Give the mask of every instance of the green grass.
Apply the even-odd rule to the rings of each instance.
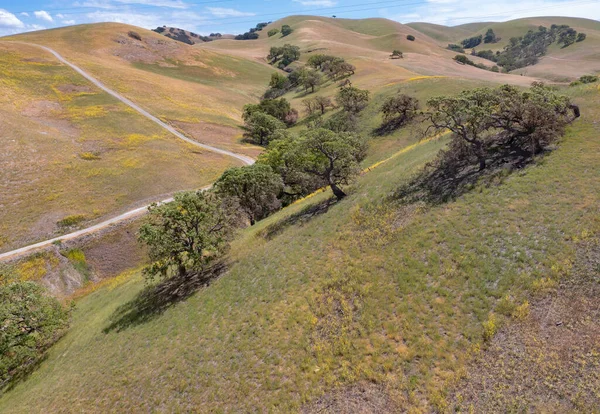
[[[78,301],[71,331],[50,352],[49,358],[31,378],[0,399],[1,412],[78,411],[85,409],[124,411],[139,410],[188,411],[199,408],[214,412],[291,411],[335,387],[365,379],[384,383],[401,406],[428,410],[445,408],[446,394],[469,357],[468,350],[483,342],[484,324],[492,320],[500,326],[507,321],[500,313],[490,316],[508,294],[520,304],[541,280],[565,277],[569,261],[574,259],[574,241],[585,234],[600,232],[600,218],[597,208],[600,202],[600,146],[594,121],[600,99],[596,88],[570,88],[582,107],[583,115],[568,131],[558,150],[531,167],[506,177],[502,183],[476,189],[453,203],[433,208],[400,208],[386,197],[444,145],[443,140],[425,143],[363,176],[353,187],[351,196],[303,225],[291,227],[268,242],[257,235],[264,227],[328,196],[326,192],[291,207],[242,232],[232,248],[233,265],[229,272],[185,301],[122,330],[102,332],[114,322],[114,310],[132,300],[144,285],[139,276],[100,290]]]

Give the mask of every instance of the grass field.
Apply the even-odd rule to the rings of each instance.
[[[180,190],[199,187],[209,184],[228,166],[237,165],[232,159],[185,144],[109,95],[92,86],[71,69],[56,62],[52,56],[33,47],[0,42],[0,117],[1,121],[0,188],[0,252],[64,231],[67,227],[86,224],[131,208],[142,203],[163,198],[165,194]]]
[[[449,409],[454,388],[482,345],[484,331],[514,324],[504,309],[553,292],[558,282],[569,277],[579,241],[600,233],[600,181],[600,144],[597,139],[600,96],[596,87],[579,87],[568,90],[582,107],[582,118],[570,127],[559,148],[533,166],[504,178],[489,186],[479,187],[452,203],[436,207],[399,207],[387,196],[442,147],[444,140],[426,142],[384,164],[359,179],[348,198],[313,218],[306,214],[300,223],[282,227],[282,220],[330,197],[327,191],[296,204],[242,232],[232,248],[230,271],[183,302],[173,303],[153,313],[138,313],[135,300],[144,285],[139,275],[125,275],[77,302],[71,331],[52,350],[40,369],[0,400],[1,412],[76,411],[92,408],[101,411],[188,411],[196,409],[219,412],[293,411],[324,394],[366,382],[382,384],[378,389],[399,407],[425,411]],[[599,406],[577,407],[567,396],[565,406],[589,413]],[[445,84],[435,78],[427,95]],[[277,222],[281,232],[265,239]]]
[[[241,143],[241,132],[239,128],[243,103],[257,101],[269,79],[271,70],[263,64],[244,59],[238,59],[217,52],[199,49],[170,39],[148,30],[117,23],[102,23],[67,27],[43,32],[21,34],[8,39],[47,45],[109,86],[163,120],[171,123],[192,137],[202,142],[254,156],[259,152],[256,147]],[[131,38],[127,34],[131,29],[142,36],[142,42]]]
[[[489,49],[495,51],[503,50],[512,37],[520,37],[525,35],[528,30],[536,30],[540,25],[548,28],[553,24],[566,24],[581,32],[586,33],[587,37],[583,42],[575,43],[565,48],[556,44],[551,45],[546,56],[542,57],[538,64],[513,71],[516,74],[541,78],[555,82],[569,82],[583,75],[596,73],[600,71],[600,65],[598,59],[600,52],[600,23],[594,20],[578,18],[562,17],[533,17],[501,22],[479,23],[450,27],[425,23],[411,23],[407,25],[436,40],[441,47],[446,47],[448,43],[460,44],[463,39],[480,34],[484,35],[489,28],[493,29],[496,36],[501,39],[496,43],[479,45],[476,49],[481,50]],[[487,65],[492,65],[490,61],[480,60]]]

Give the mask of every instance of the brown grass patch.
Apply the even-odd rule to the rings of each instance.
[[[600,301],[600,244],[597,238],[580,243],[577,250],[577,258],[570,277],[561,281],[557,289],[549,295],[532,303],[529,308],[529,315],[510,325],[498,332],[487,349],[479,353],[467,371],[466,378],[460,382],[453,397],[454,404],[458,411],[485,412],[540,412],[557,413],[574,412],[591,413],[600,411]]]
[[[303,414],[324,413],[344,413],[365,414],[369,413],[378,414],[400,412],[400,407],[393,400],[386,390],[384,386],[370,383],[361,383],[348,387],[342,388],[324,395],[315,401],[303,407],[300,412]]]

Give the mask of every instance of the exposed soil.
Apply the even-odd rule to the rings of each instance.
[[[93,88],[91,86],[85,85],[84,85],[63,84],[56,87],[56,89],[64,93],[78,93],[93,92]]]
[[[21,112],[24,115],[30,117],[44,117],[49,116],[53,114],[53,112],[57,112],[62,110],[62,106],[57,102],[50,101],[44,100],[38,100],[40,101],[35,101],[27,105]]]
[[[142,246],[137,242],[137,231],[139,227],[139,220],[119,226],[112,227],[96,237],[90,238],[78,244],[85,254],[87,262],[91,267],[95,276],[100,279],[114,277],[125,271],[139,267],[146,259],[146,253]]]
[[[600,243],[597,238],[580,244],[571,276],[562,282],[555,293],[532,303],[530,315],[524,321],[512,324],[498,333],[488,348],[480,354],[468,369],[466,379],[459,384],[453,398],[453,404],[458,411],[483,413],[502,412],[530,412],[563,413],[569,412],[600,413],[600,300]]]
[[[185,134],[202,143],[227,149],[256,158],[264,149],[260,147],[239,143],[242,133],[241,129],[234,127],[205,122],[199,122],[195,123],[171,120],[170,123],[179,129],[185,132]]]
[[[332,413],[375,414],[396,413],[401,411],[399,406],[394,402],[383,386],[369,383],[360,383],[349,387],[340,389],[326,394],[315,401],[305,406],[301,410],[301,414]]]

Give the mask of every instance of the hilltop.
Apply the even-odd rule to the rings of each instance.
[[[581,117],[566,127],[564,135],[527,165],[505,166],[469,184],[462,195],[442,203],[406,202],[397,193],[446,147],[450,137],[445,132],[423,139],[424,124],[419,121],[382,133],[382,103],[401,92],[419,100],[420,109],[426,109],[430,97],[453,96],[465,90],[511,84],[519,91],[544,78],[563,76],[564,67],[542,72],[546,59],[520,73],[502,74],[455,62],[446,44],[493,29],[502,38],[538,23],[564,22],[588,33],[588,39],[577,46],[595,47],[595,24],[560,18],[527,19],[527,23],[478,23],[449,28],[422,23],[406,25],[384,19],[340,19],[294,15],[265,26],[255,40],[223,39],[190,45],[139,28],[118,24],[86,25],[10,37],[16,40],[48,45],[145,109],[197,140],[256,157],[265,149],[241,141],[242,106],[260,100],[273,73],[288,75],[266,59],[272,46],[296,45],[301,54],[288,68],[300,68],[315,54],[335,55],[354,65],[351,85],[370,91],[368,105],[357,114],[353,131],[369,140],[357,180],[343,187],[349,196],[337,201],[329,189],[312,193],[235,234],[223,271],[210,279],[189,278],[185,284],[145,280],[140,270],[144,254],[134,245],[138,221],[76,248],[89,272],[101,261],[129,262],[126,271],[76,291],[70,331],[52,347],[36,371],[0,396],[0,412],[158,411],[255,412],[498,412],[510,407],[520,411],[595,412],[600,408],[598,377],[600,333],[597,280],[600,260],[600,161],[598,84],[554,83],[557,92],[581,107]],[[123,203],[119,191],[147,190],[146,197],[160,184],[166,192],[201,184],[234,163],[185,147],[113,100],[37,49],[0,40],[7,78],[0,86],[10,96],[3,101],[0,114],[10,121],[6,129],[34,152],[44,148],[46,182],[36,182],[32,164],[10,164],[32,181],[30,195],[58,185],[77,166],[75,177],[101,176],[97,190],[108,197],[90,196],[84,201],[107,205],[110,194]],[[294,134],[306,130],[309,123],[302,100],[317,96],[334,98],[342,80],[325,79],[315,92],[292,87],[282,95],[298,112],[298,123],[284,131]],[[144,166],[126,182],[119,174],[71,161],[92,142],[102,150],[99,161],[107,167],[133,156]],[[56,144],[27,137],[45,125],[59,125],[58,120],[87,134],[63,137],[60,130],[44,129]],[[80,209],[88,180],[60,187]],[[21,96],[25,105],[42,100],[52,103],[44,112],[31,114],[9,100]],[[32,218],[17,222],[18,208],[7,221],[15,228],[29,228]],[[20,272],[38,268],[42,255],[20,264]],[[342,108],[330,108],[320,121],[332,119]],[[267,33],[289,24],[292,34]],[[390,59],[394,49],[402,50],[404,58]],[[548,58],[572,51],[551,49]],[[52,205],[47,197],[39,202],[39,209]],[[16,183],[12,191],[25,202]],[[585,74],[593,74],[594,59]],[[109,133],[102,129],[111,118]]]

